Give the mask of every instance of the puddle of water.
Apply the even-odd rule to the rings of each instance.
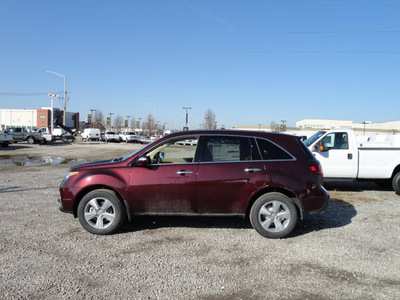
[[[21,156],[0,156],[0,170],[4,168],[4,167],[8,167],[13,165],[27,167],[37,166],[46,164],[55,165],[61,164],[78,163],[84,163],[88,161],[85,159],[64,159],[60,157],[48,156],[35,157]]]

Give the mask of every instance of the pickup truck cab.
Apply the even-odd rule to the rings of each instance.
[[[353,130],[329,130],[325,131],[319,131],[308,139],[304,141],[305,145],[312,151],[314,155],[320,162],[323,168],[324,174],[324,179],[341,179],[364,180],[374,181],[380,185],[385,184],[391,184],[396,193],[400,195],[400,147],[391,147],[385,144],[381,147],[376,147],[378,145],[365,142],[360,145]]]
[[[44,139],[41,134],[42,133],[26,131],[28,130],[27,129],[22,127],[9,127],[11,128],[7,128],[4,132],[12,135],[13,137],[14,142],[19,142],[26,141],[30,144],[39,143],[37,142],[42,142]]]

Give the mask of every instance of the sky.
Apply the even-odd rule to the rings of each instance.
[[[400,120],[400,1],[370,0],[355,1],[339,0],[281,0],[218,0],[88,1],[40,1],[0,0],[0,109],[34,109],[51,106],[47,93],[62,93],[64,86],[63,78],[45,71],[51,71],[65,75],[68,94],[67,111],[79,112],[81,121],[85,120],[91,109],[100,110],[106,118],[110,114],[146,119],[149,114],[156,115],[156,119],[170,129],[181,129],[185,124],[185,110],[181,107],[189,107],[189,129],[198,129],[204,120],[205,112],[210,108],[215,114],[219,127],[271,125],[285,120],[288,127],[303,119],[329,119],[379,122]],[[56,106],[62,107],[57,99]]]

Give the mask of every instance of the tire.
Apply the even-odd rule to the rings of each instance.
[[[400,172],[398,172],[393,178],[392,182],[392,186],[397,195],[400,195]]]
[[[10,145],[7,143],[2,143],[2,147],[5,148],[6,148]]]
[[[35,142],[34,138],[31,136],[30,135],[27,139],[27,142],[30,144],[34,144]]]
[[[253,227],[258,233],[267,238],[281,238],[285,237],[292,232],[296,225],[298,217],[297,210],[294,203],[286,196],[280,193],[272,192],[261,196],[255,201],[250,210],[250,221]]]
[[[104,189],[100,189],[87,193],[82,199],[78,206],[78,217],[82,227],[91,233],[101,235],[111,234],[117,231],[122,225],[125,220],[126,214],[124,205],[116,196],[115,192]]]

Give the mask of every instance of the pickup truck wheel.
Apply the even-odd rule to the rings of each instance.
[[[30,144],[34,144],[35,141],[33,137],[31,136],[30,135],[27,139],[27,142]]]
[[[263,236],[269,238],[283,238],[292,232],[297,222],[298,215],[297,210],[293,202],[286,196],[280,193],[273,192],[260,196],[254,203],[250,211],[250,221],[254,229]]]
[[[392,186],[394,190],[396,193],[396,194],[400,195],[400,172],[398,173],[393,177]]]
[[[78,217],[81,224],[85,229],[91,233],[96,234],[103,235],[112,233],[118,230],[122,225],[125,219],[126,213],[123,204],[117,197],[114,192],[103,189],[101,190],[95,190],[84,196],[78,206]]]
[[[5,148],[6,148],[10,145],[7,143],[2,143],[2,147]]]

